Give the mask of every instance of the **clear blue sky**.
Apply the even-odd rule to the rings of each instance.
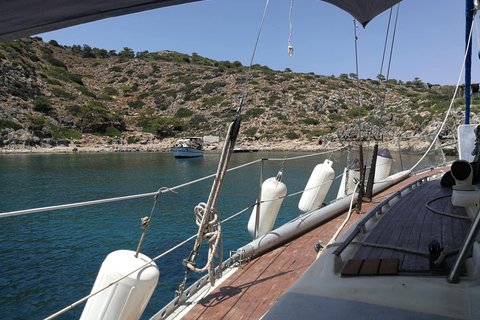
[[[195,52],[202,56],[218,60],[241,61],[243,65],[249,65],[266,1],[256,0],[207,0],[99,21],[39,35],[46,41],[53,39],[64,45],[87,44],[92,47],[120,51],[126,46],[137,52],[146,50],[150,52],[169,50],[190,54]],[[294,2],[292,18],[293,30],[291,43],[295,54],[290,58],[287,52],[289,33],[289,20],[290,0],[271,0],[269,5],[254,62],[278,70],[289,68],[296,72],[311,72],[322,75],[338,75],[342,73],[355,73],[353,21],[349,14],[330,4],[319,0],[298,0]],[[422,81],[434,84],[456,84],[461,68],[464,51],[465,7],[464,0],[405,0],[400,3],[400,12],[390,74],[390,78],[406,81],[419,77]],[[358,44],[360,78],[374,78],[379,74],[389,11],[378,16],[360,33]],[[474,29],[473,48],[472,82],[480,82],[480,67],[476,32]],[[475,77],[475,70],[479,71]]]

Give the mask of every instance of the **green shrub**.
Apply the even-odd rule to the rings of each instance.
[[[291,140],[298,139],[299,137],[299,135],[293,130],[289,130],[285,135],[286,138]]]
[[[0,45],[5,49],[9,47],[13,49],[19,53],[23,53],[24,50],[23,49],[20,43],[16,41],[12,41],[8,42],[2,43]]]
[[[29,89],[25,82],[15,81],[13,87],[10,87],[8,91],[9,93],[13,95],[21,98],[24,100],[28,100],[29,96]]]
[[[319,120],[311,118],[305,118],[307,119],[303,119],[299,120],[299,123],[303,123],[309,125],[317,125],[319,124]]]
[[[51,55],[45,55],[44,58],[47,62],[54,66],[62,68],[66,70],[68,69],[64,62],[63,62],[56,58]]]
[[[210,94],[214,92],[217,88],[221,88],[226,86],[228,84],[225,82],[216,81],[209,83],[205,84],[203,88],[202,87],[202,92],[205,94]]]
[[[63,98],[69,100],[75,100],[77,97],[74,95],[63,90],[59,88],[54,87],[53,89],[52,87],[52,93],[56,96],[60,98]]]
[[[204,98],[202,101],[202,106],[205,107],[217,105],[221,103],[225,100],[225,97],[224,97],[220,95],[217,95],[210,98]]]
[[[175,114],[175,117],[180,118],[184,118],[192,116],[194,113],[194,112],[188,109],[184,108],[179,108]]]
[[[45,113],[49,112],[53,109],[51,100],[44,96],[40,96],[33,101],[34,107],[33,109],[36,111]]]
[[[332,122],[343,121],[344,119],[341,115],[337,114],[329,114],[328,117]]]
[[[51,76],[59,80],[67,81],[76,83],[80,85],[84,85],[83,84],[82,76],[77,74],[73,74],[69,72],[65,69],[57,66],[52,66],[46,70],[46,73]]]
[[[253,136],[257,133],[258,129],[257,127],[251,127],[243,131],[243,135],[244,134],[247,136]]]
[[[83,94],[87,96],[95,98],[96,96],[95,94],[91,92],[84,86],[78,86],[75,88]]]
[[[118,137],[122,136],[122,133],[116,128],[112,126],[105,128],[105,135],[107,136],[114,137]]]
[[[47,83],[54,85],[59,85],[60,87],[61,83],[61,82],[55,79],[51,79],[47,77],[46,79]]]
[[[10,128],[14,130],[18,130],[23,128],[21,125],[15,122],[7,120],[0,120],[0,129],[3,129]]]
[[[189,125],[194,128],[196,128],[200,127],[201,124],[204,123],[208,122],[207,118],[203,115],[199,114],[194,114],[196,115],[193,115],[189,122]]]
[[[113,95],[118,95],[118,90],[114,88],[110,87],[106,87],[104,90],[105,94],[112,96]]]
[[[82,138],[82,134],[77,131],[73,129],[61,128],[55,125],[51,124],[52,132],[52,136],[53,138],[62,139],[80,139]]]
[[[65,107],[65,109],[73,115],[77,117],[79,117],[81,115],[82,107],[78,105],[70,105]]]
[[[245,119],[256,118],[258,117],[266,111],[262,108],[253,108],[248,110],[247,110],[244,115],[244,117]]]
[[[123,68],[120,66],[113,66],[108,69],[108,70],[112,72],[122,72]]]
[[[129,107],[134,109],[138,109],[142,108],[145,104],[143,101],[139,100],[134,100],[136,101],[128,101],[127,103]]]
[[[48,123],[45,118],[41,117],[43,116],[38,116],[29,114],[26,116],[30,123],[29,128],[33,130],[41,130],[43,127],[48,125]]]
[[[100,99],[106,101],[114,101],[114,99],[110,96],[105,94],[101,94],[97,97]]]
[[[359,116],[359,112],[361,117],[368,115],[369,112],[368,111],[366,106],[361,106],[359,110],[359,108],[354,108],[348,109],[345,115],[348,117],[353,118],[354,118]]]

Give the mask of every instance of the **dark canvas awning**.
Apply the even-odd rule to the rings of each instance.
[[[0,42],[3,42],[20,38],[76,25],[106,18],[124,15],[158,8],[192,2],[201,0],[2,0],[0,3]]]
[[[381,13],[400,2],[402,0],[323,0],[323,1],[331,3],[349,13],[359,22],[365,27],[374,17]]]
[[[7,41],[72,26],[97,20],[169,6],[202,0],[0,0],[0,42]],[[401,1],[402,0],[324,0],[348,12],[364,26],[377,15]]]

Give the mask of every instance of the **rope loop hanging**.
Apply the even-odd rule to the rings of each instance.
[[[288,43],[288,54],[289,56],[293,56],[293,47],[291,46],[292,30],[292,16],[293,4],[294,0],[292,0],[291,3],[289,15],[290,31]]]
[[[201,203],[194,208],[196,223],[199,227],[196,240],[193,248],[188,258],[183,260],[183,264],[186,268],[184,279],[175,294],[179,296],[183,293],[188,276],[190,271],[203,272],[208,269],[210,282],[213,287],[215,283],[216,278],[214,262],[214,257],[219,255],[219,269],[218,276],[221,277],[221,273],[223,261],[223,246],[221,232],[221,225],[218,213],[215,207],[218,200],[230,159],[239,133],[241,121],[241,113],[251,71],[255,54],[259,40],[269,1],[270,0],[266,0],[265,8],[263,14],[259,30],[246,77],[243,90],[236,113],[236,116],[230,124],[228,130],[218,165],[217,172],[209,195],[207,203]],[[209,246],[208,259],[207,264],[202,268],[196,268],[196,262],[199,252],[205,238]],[[217,246],[220,244],[219,254],[217,254]]]
[[[170,191],[174,193],[176,193],[176,192],[166,187],[161,187],[154,196],[153,199],[153,203],[151,211],[149,216],[148,216],[141,218],[141,226],[140,226],[143,231],[134,257],[138,257],[140,250],[145,238],[147,230],[151,225],[151,221],[158,199],[159,195],[160,195],[165,192]]]
[[[195,272],[200,273],[208,270],[210,278],[210,282],[213,286],[215,282],[214,263],[214,258],[219,256],[217,252],[218,243],[220,246],[220,260],[222,260],[221,254],[223,250],[222,242],[221,225],[218,213],[216,209],[213,207],[208,215],[206,211],[207,204],[203,202],[197,205],[194,210],[196,218],[196,224],[203,229],[198,233],[197,237],[198,241],[202,241],[206,239],[209,246],[208,253],[208,258],[207,262],[203,268],[198,268],[193,264],[187,261],[186,267]],[[205,219],[210,219],[209,221],[205,221]]]

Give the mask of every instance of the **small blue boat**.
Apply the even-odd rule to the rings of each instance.
[[[204,152],[203,145],[203,139],[200,137],[183,137],[185,138],[178,139],[174,147],[170,148],[174,154],[175,158],[184,158],[199,157],[203,156]]]

